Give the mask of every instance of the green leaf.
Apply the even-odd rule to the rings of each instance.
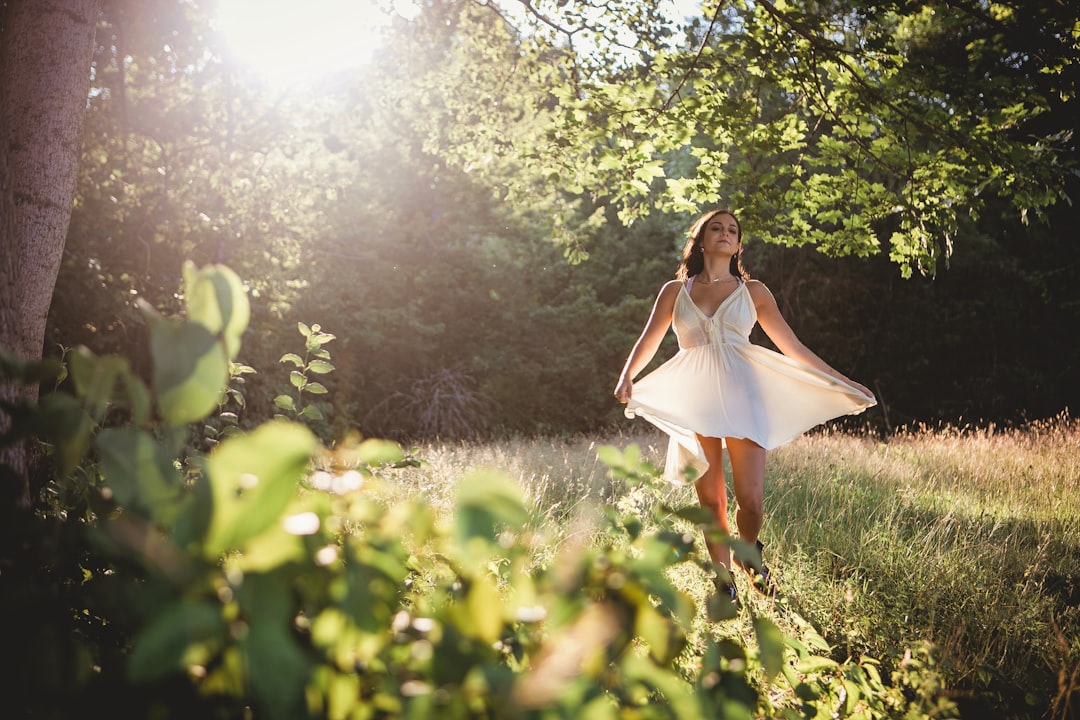
[[[317,351],[324,345],[336,339],[335,335],[324,333],[320,333],[316,334],[313,334],[306,339],[306,350],[309,352],[313,352]]]
[[[496,539],[502,529],[519,530],[528,519],[520,486],[506,475],[489,471],[478,471],[465,476],[458,484],[456,495],[456,519],[454,528],[459,547],[467,559],[478,565],[484,563],[490,556],[504,554]]]
[[[356,449],[358,459],[369,466],[380,466],[389,465],[401,461],[404,457],[404,450],[396,443],[391,441],[378,439],[365,439]]]
[[[113,398],[113,392],[119,375],[130,373],[127,359],[115,355],[97,356],[86,347],[78,347],[69,355],[69,365],[77,396],[83,399],[86,409],[95,420],[100,422],[104,417]]]
[[[318,374],[325,374],[331,372],[335,369],[332,364],[324,360],[317,359],[311,361],[306,368],[307,371]]]
[[[279,362],[288,362],[299,368],[303,368],[304,363],[301,357],[294,353],[287,353],[280,358]]]
[[[469,622],[463,626],[470,629],[480,640],[489,645],[499,640],[503,624],[502,611],[502,605],[495,585],[487,574],[478,574],[471,582],[465,602],[469,618]]]
[[[736,660],[745,661],[747,658],[746,648],[741,644],[730,638],[721,638],[715,641],[715,645],[716,651],[719,656],[728,660]]]
[[[729,537],[728,542],[735,560],[743,566],[756,567],[760,567],[761,561],[761,555],[755,544],[748,543],[736,537]]]
[[[320,395],[327,394],[328,392],[327,388],[319,382],[311,382],[302,386],[302,390],[311,394]]]
[[[297,388],[303,387],[307,381],[306,376],[302,372],[294,370],[290,374],[290,381],[291,385]]]
[[[844,678],[843,685],[847,696],[846,698],[844,712],[849,715],[854,712],[862,696],[862,692],[860,686],[856,683]]]
[[[707,613],[710,620],[718,622],[735,619],[738,615],[738,607],[734,603],[726,592],[715,592],[708,597],[707,604]]]
[[[242,550],[246,542],[280,520],[283,512],[298,492],[299,484],[317,447],[315,436],[301,424],[276,420],[265,423],[247,435],[232,436],[221,443],[206,460],[206,475],[212,487],[213,509],[204,550],[209,558],[217,558],[221,553],[234,549]]]
[[[681,518],[698,525],[713,525],[717,520],[711,511],[698,505],[679,507],[674,511],[675,515]]]
[[[141,379],[127,369],[120,377],[126,392],[127,404],[131,414],[131,422],[137,426],[144,426],[149,425],[152,401],[149,390]]]
[[[653,657],[658,663],[665,665],[674,658],[674,652],[682,648],[682,643],[678,641],[678,634],[670,620],[659,613],[646,598],[638,604],[635,620],[635,634],[645,640]]]
[[[219,607],[215,604],[182,600],[162,610],[157,611],[152,617],[149,624],[141,630],[135,639],[130,657],[127,664],[131,680],[138,683],[145,683],[183,672],[191,665],[204,663],[212,656],[225,632],[224,624]]]
[[[605,695],[601,694],[591,700],[586,701],[576,712],[575,720],[618,720],[619,715],[616,705]]]
[[[311,336],[312,332],[309,326],[308,326],[302,322],[298,322],[297,325],[299,332],[306,338]]]
[[[172,457],[146,432],[133,427],[105,428],[94,441],[101,459],[105,482],[112,491],[117,502],[121,507],[138,510],[157,523],[169,525],[179,510],[182,488]]]
[[[820,656],[811,656],[795,664],[796,670],[801,673],[806,674],[816,673],[831,669],[838,667],[838,663],[832,659]]]
[[[597,167],[602,170],[620,170],[623,166],[623,158],[618,154],[610,151],[602,154],[597,162]]]
[[[66,478],[79,466],[89,449],[95,423],[76,399],[65,393],[53,392],[42,397],[38,404],[38,419],[42,432],[55,446],[54,456],[60,476]]]
[[[321,410],[315,405],[306,405],[298,415],[298,417],[313,420],[321,420],[325,418]]]
[[[172,541],[179,548],[194,553],[199,553],[198,549],[205,540],[213,512],[212,488],[206,480],[198,480],[191,485],[187,495],[183,500],[176,518],[173,523],[170,535]],[[201,461],[197,465],[202,466]]]
[[[701,718],[709,716],[702,709],[699,699],[699,694],[677,673],[656,665],[643,657],[631,653],[622,661],[622,671],[626,678],[639,682],[648,687],[654,688],[664,696],[666,705],[670,708],[667,717],[682,718]],[[736,704],[731,713],[726,713],[723,717],[748,717]]]
[[[295,411],[295,401],[291,396],[282,394],[275,397],[274,402],[275,406],[281,409],[292,411]]]
[[[599,460],[604,464],[610,468],[615,468],[622,467],[624,463],[622,453],[617,447],[610,445],[602,445],[597,450],[597,455]]]
[[[808,625],[802,629],[802,636],[806,642],[806,645],[823,653],[828,653],[832,652],[832,647],[818,632],[815,628]]]
[[[151,331],[151,348],[154,360],[153,386],[162,415],[167,422],[174,425],[183,425],[202,419],[215,409],[228,381],[228,358],[222,344],[201,324],[186,322],[160,322]]]
[[[767,676],[771,681],[781,671],[784,663],[783,656],[784,641],[783,636],[778,627],[772,621],[762,617],[754,617],[753,623],[758,643],[761,662],[765,669]]]
[[[245,577],[239,597],[242,608],[248,619],[249,633],[241,642],[247,678],[268,720],[292,720],[305,715],[304,689],[312,669],[312,663],[299,646],[291,630],[293,620],[290,602],[292,592],[287,580],[276,574],[252,574]]]
[[[353,710],[359,706],[364,707],[368,704],[364,697],[364,689],[359,675],[354,673],[334,673],[329,675],[326,682],[326,717],[335,718],[364,717],[359,710],[354,714]],[[414,710],[418,709],[415,703],[423,701],[423,697],[411,698],[415,702],[410,707]],[[433,715],[421,713],[414,714],[414,717],[429,717]]]
[[[387,624],[398,606],[401,583],[411,573],[403,558],[381,551],[371,544],[351,544],[350,557],[346,563],[347,593],[339,606],[348,613],[352,622],[365,632],[375,636],[384,635]],[[459,608],[465,612],[463,605]]]
[[[4,347],[0,346],[0,377],[9,378],[14,381],[28,385],[40,385],[47,382],[62,382],[66,375],[67,369],[57,358],[47,358],[36,361],[27,361],[14,355]]]
[[[228,568],[239,570],[245,574],[269,572],[289,562],[310,563],[310,556],[305,554],[304,537],[289,533],[282,523],[271,525],[268,529],[251,540],[246,545],[243,554],[230,558]]]
[[[189,260],[184,266],[186,308],[188,321],[203,325],[213,336],[220,336],[230,360],[235,359],[239,351],[242,336],[250,320],[250,306],[243,283],[233,270],[221,265],[210,265],[198,270]]]

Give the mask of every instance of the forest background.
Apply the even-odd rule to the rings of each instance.
[[[1039,33],[1051,22],[1069,28],[1066,7],[1030,17],[1000,4],[986,29],[975,13],[934,13],[931,3],[890,29],[882,10],[858,5],[815,21],[871,68],[875,38],[905,33],[923,60],[894,75],[878,69],[880,84],[943,111],[939,119],[919,109],[929,128],[896,130],[910,120],[867,105],[838,71],[820,99],[790,91],[767,43],[790,42],[788,70],[806,54],[824,67],[831,57],[792,32],[813,18],[794,13],[791,28],[735,3],[677,25],[643,3],[570,17],[588,30],[529,46],[548,26],[526,12],[513,18],[492,4],[433,2],[409,20],[397,16],[363,67],[282,85],[238,61],[215,24],[215,2],[105,3],[99,24],[77,195],[45,341],[46,356],[83,343],[97,352],[134,353],[136,369],[147,373],[147,333],[135,299],[175,312],[183,260],[229,265],[246,281],[254,311],[240,361],[254,369],[241,421],[253,425],[278,411],[271,403],[288,370],[278,358],[296,343],[296,322],[315,323],[338,338],[325,402],[311,396],[324,441],[357,427],[366,435],[399,439],[592,431],[621,421],[610,390],[660,285],[672,276],[688,226],[700,208],[731,206],[743,218],[746,268],[770,287],[798,336],[830,363],[874,389],[880,403],[856,422],[884,432],[905,425],[1013,423],[1052,416],[1077,405],[1080,363],[1077,209],[1063,198],[1075,183],[1075,64],[1037,74],[1024,44],[1041,43],[1037,62],[1051,66],[1068,48]],[[587,39],[597,48],[586,58],[568,53]],[[895,156],[907,158],[899,177],[888,172]],[[1005,157],[995,176],[983,162]]]

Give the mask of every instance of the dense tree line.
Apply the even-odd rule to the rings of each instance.
[[[673,274],[684,232],[700,206],[734,203],[746,226],[748,270],[771,287],[796,332],[825,358],[875,389],[882,404],[857,421],[883,429],[916,422],[1008,421],[1050,415],[1077,404],[1078,349],[1069,336],[1078,318],[1076,212],[1067,204],[1037,205],[1034,194],[1064,192],[1045,176],[1075,159],[1074,143],[1062,134],[1067,106],[1051,100],[1029,119],[1066,147],[1047,170],[1019,177],[1033,163],[1021,110],[1011,151],[997,135],[992,158],[1012,152],[1014,166],[997,168],[1001,182],[984,187],[973,217],[938,208],[931,214],[939,235],[924,247],[879,251],[875,237],[898,232],[907,220],[868,210],[832,186],[823,195],[785,175],[790,152],[781,137],[792,96],[775,67],[723,77],[773,119],[742,144],[716,128],[714,147],[658,141],[679,121],[709,133],[703,104],[719,100],[698,89],[658,122],[655,159],[644,154],[641,128],[612,130],[617,105],[643,96],[612,96],[602,123],[583,88],[624,80],[624,90],[653,82],[652,99],[676,82],[652,77],[662,62],[637,66],[621,54],[606,77],[557,42],[544,46],[489,7],[433,2],[412,22],[399,21],[385,52],[367,68],[282,94],[254,82],[214,36],[203,5],[107,2],[100,22],[76,202],[46,342],[47,355],[83,343],[100,351],[144,352],[146,335],[134,301],[174,310],[182,260],[226,263],[245,279],[253,298],[253,319],[241,361],[255,368],[244,419],[253,423],[274,413],[271,399],[289,380],[277,358],[297,344],[296,322],[317,323],[338,338],[321,431],[329,438],[355,426],[367,434],[397,437],[585,431],[619,421],[610,386],[660,287]],[[907,30],[929,49],[922,74],[905,65],[906,82],[942,93],[964,78],[994,72],[957,56],[935,59],[960,36],[983,30],[950,22]],[[730,51],[740,16],[719,11],[687,28],[687,54],[716,41],[713,58]],[[819,177],[840,178],[859,152],[861,134],[810,164]],[[655,18],[626,15],[645,48],[672,40]],[[905,138],[929,153],[967,153],[952,127],[944,138]],[[553,163],[555,138],[545,121],[573,122],[593,127],[565,133],[565,158]],[[648,168],[689,172],[698,191],[673,188]],[[848,176],[884,192],[907,192],[878,168],[874,177]],[[737,152],[732,171],[702,186],[719,154]],[[863,162],[902,151],[868,135]],[[590,134],[602,149],[586,173],[576,154]],[[866,103],[859,90],[837,81],[831,103]],[[1020,222],[1020,199],[1050,221]],[[850,30],[887,19],[854,12]],[[984,109],[971,108],[965,123],[981,129]],[[696,72],[668,57],[676,79]],[[576,101],[552,83],[561,80],[578,88]],[[622,171],[631,181],[621,190],[608,183]],[[895,119],[881,116],[875,126],[895,130]],[[838,206],[857,227],[834,218]],[[610,146],[608,131],[629,139]],[[812,55],[824,48],[791,44]],[[905,280],[896,263],[917,272]],[[650,196],[661,212],[645,213]]]

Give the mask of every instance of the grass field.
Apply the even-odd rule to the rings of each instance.
[[[910,661],[910,649],[931,645],[949,694],[959,705],[964,718],[1068,718],[1080,716],[1080,422],[1064,417],[1015,429],[918,428],[883,438],[828,432],[807,435],[769,454],[764,543],[783,590],[780,599],[747,598],[756,613],[767,615],[787,633],[811,626],[828,642],[837,661],[868,655],[894,667]],[[472,470],[494,468],[518,480],[550,540],[535,560],[542,564],[566,542],[590,531],[589,516],[602,504],[691,503],[694,495],[689,487],[661,486],[660,498],[614,482],[596,454],[599,445],[638,446],[646,460],[661,466],[667,439],[638,425],[600,437],[508,440],[496,443],[431,444],[414,449],[424,465],[398,476],[401,493],[423,493],[436,508],[449,507],[455,481]],[[716,626],[701,616],[694,633],[729,633],[752,645],[753,633],[745,617]],[[700,573],[677,571],[673,581],[703,607],[709,586]],[[684,661],[694,663],[693,638]]]

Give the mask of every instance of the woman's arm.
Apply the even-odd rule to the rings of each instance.
[[[624,403],[628,401],[632,392],[632,381],[651,361],[659,347],[671,322],[675,300],[682,284],[680,280],[672,280],[663,286],[658,295],[649,318],[642,332],[626,360],[615,391],[615,398]]]
[[[800,361],[858,389],[870,398],[875,396],[864,386],[843,375],[826,363],[801,342],[781,314],[774,297],[767,287],[759,281],[752,280],[747,283],[757,311],[758,322],[768,337],[784,355]]]

